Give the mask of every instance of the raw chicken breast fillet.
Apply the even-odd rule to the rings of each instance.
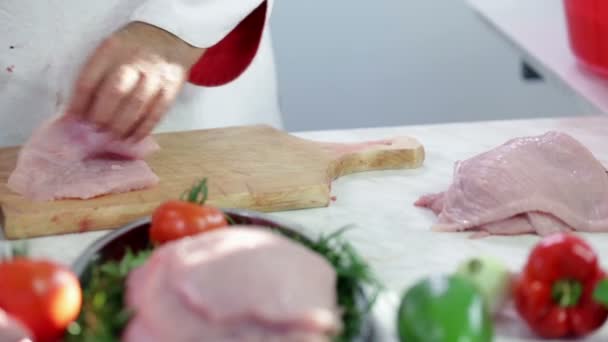
[[[16,167],[9,177],[8,188],[30,199],[37,200],[74,199],[86,199],[112,193],[117,193],[150,187],[157,184],[159,179],[142,158],[160,149],[152,138],[148,137],[137,143],[128,143],[116,139],[109,133],[96,131],[94,127],[71,117],[64,116],[49,120],[36,130],[30,139],[20,150]]]
[[[241,226],[218,230],[171,242],[157,249],[145,264],[131,272],[128,278],[126,298],[127,304],[136,313],[122,337],[124,342],[187,341],[241,342],[265,341],[288,342],[329,342],[331,337],[340,329],[340,324],[336,293],[336,274],[331,265],[321,256],[301,245],[269,231],[265,228],[252,226]]]
[[[588,149],[572,137],[564,133],[551,131],[539,136],[525,137],[513,139],[498,147],[467,160],[456,162],[452,185],[444,192],[422,196],[414,205],[429,208],[438,215],[438,221],[432,228],[439,231],[454,231],[475,230],[491,234],[509,235],[531,233],[542,235],[571,230],[593,232],[608,232],[608,177],[603,166]]]

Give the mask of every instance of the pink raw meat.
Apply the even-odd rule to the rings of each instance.
[[[186,341],[243,342],[271,341],[294,342],[329,342],[331,335],[339,330],[340,325],[336,294],[336,274],[330,264],[321,256],[301,245],[260,227],[250,226],[240,226],[206,233],[169,243],[158,248],[144,265],[131,272],[127,280],[126,303],[135,313],[121,340],[127,342]]]
[[[72,117],[63,116],[49,120],[37,129],[29,140],[21,149],[15,170],[11,174],[8,181],[8,188],[30,199],[43,201],[47,200],[77,198],[86,199],[112,193],[118,193],[155,186],[160,180],[142,159],[160,148],[152,138],[148,137],[137,143],[131,143],[118,140],[109,133],[98,131],[90,125],[83,123]]]
[[[438,215],[438,221],[432,228],[438,231],[456,231],[473,230],[492,234],[509,235],[531,233],[546,235],[560,231],[608,232],[608,177],[605,169],[589,150],[569,135],[559,132],[549,132],[542,135],[512,139],[498,147],[467,160],[456,162],[452,185],[444,192],[422,196],[414,205],[428,208]]]

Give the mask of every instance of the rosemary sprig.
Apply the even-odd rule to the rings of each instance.
[[[235,225],[236,223],[236,222],[230,215],[226,214],[224,214],[224,216],[228,225]]]
[[[181,195],[180,199],[186,201],[200,205],[204,205],[208,198],[208,193],[207,178],[203,178],[201,181],[194,185],[191,189],[186,191]]]
[[[69,326],[66,341],[71,342],[83,341],[90,342],[116,342],[132,314],[125,307],[123,299],[125,282],[127,276],[130,271],[144,263],[152,253],[152,249],[139,252],[134,254],[129,249],[120,261],[109,261],[93,267],[90,281],[83,291],[83,307],[79,318]]]
[[[208,191],[207,178],[203,178],[200,182],[197,183],[189,190],[183,192],[180,198],[181,200],[189,202],[200,205],[204,205],[208,199]],[[234,225],[235,221],[226,213],[224,216],[229,225]]]

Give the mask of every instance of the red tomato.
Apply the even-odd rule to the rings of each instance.
[[[63,335],[68,325],[78,317],[82,304],[82,291],[77,277],[67,267],[43,260],[30,260],[23,258],[16,259],[0,262],[0,307],[15,319],[24,324],[34,336],[36,342],[54,342]]]
[[[153,213],[150,231],[150,237],[153,243],[159,244],[219,228],[229,226],[223,212],[215,207],[193,203],[185,201],[176,200],[167,202],[157,208]]]

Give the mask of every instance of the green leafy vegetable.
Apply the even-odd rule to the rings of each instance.
[[[338,302],[343,310],[343,319],[344,325],[342,334],[335,339],[336,342],[342,342],[351,341],[355,336],[359,335],[364,323],[364,319],[373,306],[382,287],[379,281],[375,278],[368,265],[350,244],[340,237],[347,228],[344,228],[326,237],[322,236],[316,242],[312,243],[308,246],[322,255],[333,265],[337,273],[338,279],[337,284]],[[361,290],[367,290],[372,293],[369,302],[365,308],[361,308],[361,304],[357,301],[361,299]]]
[[[77,321],[68,330],[67,341],[108,342],[117,340],[131,316],[124,306],[123,297],[125,280],[129,272],[133,269],[144,263],[153,251],[149,249],[135,254],[129,251],[120,262],[112,261],[106,262],[93,268],[90,281],[84,290],[84,301],[82,313]],[[362,258],[349,243],[341,238],[345,228],[327,236],[322,236],[315,241],[310,240],[294,233],[278,229],[271,229],[299,242],[324,256],[335,268],[337,275],[337,286],[338,302],[343,311],[343,320],[344,324],[342,334],[335,338],[335,342],[343,342],[350,341],[359,334],[363,326],[365,317],[373,305],[381,288],[380,284],[373,275],[369,267]],[[363,307],[359,301],[362,297],[364,289],[372,292],[367,306]]]
[[[151,254],[153,250],[144,250],[135,254],[128,250],[124,257],[119,261],[109,261],[93,268],[90,281],[83,292],[84,301],[82,311],[77,321],[68,327],[68,332],[66,338],[68,342],[84,341],[91,342],[115,342],[130,318],[131,314],[124,306],[123,302],[124,284],[128,273],[145,262]]]

